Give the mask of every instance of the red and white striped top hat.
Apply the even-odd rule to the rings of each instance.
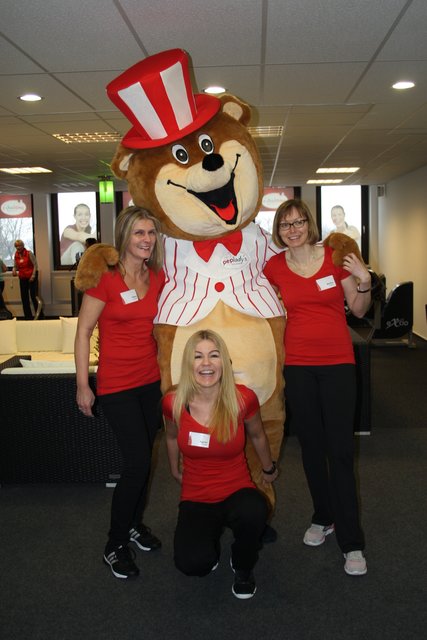
[[[124,146],[132,148],[153,148],[171,143],[196,130],[211,119],[219,111],[221,104],[217,97],[204,94],[193,94],[190,78],[187,53],[180,49],[172,49],[151,56],[135,64],[107,85],[107,95],[129,120],[133,126],[121,141]]]

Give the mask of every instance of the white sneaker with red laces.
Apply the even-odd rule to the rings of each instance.
[[[361,550],[355,550],[344,554],[345,562],[344,568],[345,572],[349,575],[365,575],[367,572],[367,564],[365,559]]]

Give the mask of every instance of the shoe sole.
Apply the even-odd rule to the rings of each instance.
[[[354,576],[362,576],[367,574],[367,569],[366,569],[363,571],[348,571],[344,566],[344,569],[347,575]]]
[[[311,546],[316,547],[321,545],[325,542],[326,536],[327,536],[334,532],[334,528],[332,526],[332,528],[325,530],[324,533],[323,539],[317,542],[308,541],[307,542],[305,538],[303,539],[303,543],[308,546]]]
[[[121,574],[116,572],[113,567],[113,564],[109,562],[105,555],[104,554],[103,559],[103,560],[106,565],[110,567],[111,571],[116,578],[121,579],[130,579],[138,577],[139,573],[134,575],[129,576],[127,575]]]
[[[234,588],[232,588],[232,592],[233,594],[236,598],[244,600],[252,598],[255,594],[257,589],[255,586],[255,590],[250,594],[239,594],[234,591]]]
[[[144,546],[135,539],[131,538],[130,538],[129,542],[136,544],[139,549],[147,552],[154,551],[161,548],[161,545],[154,547],[148,547]]]

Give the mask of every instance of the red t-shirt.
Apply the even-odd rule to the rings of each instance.
[[[349,272],[340,267],[335,266],[332,261],[332,249],[325,246],[325,257],[322,265],[317,273],[308,278],[297,275],[288,267],[284,253],[278,254],[270,259],[264,269],[264,273],[270,282],[279,289],[287,314],[287,321],[284,340],[285,348],[285,364],[290,365],[329,365],[355,362],[351,338],[345,317],[344,294],[341,281],[350,276]]]
[[[97,376],[97,393],[101,395],[133,388],[160,380],[156,345],[153,334],[153,320],[157,313],[157,303],[160,292],[164,284],[164,273],[161,269],[157,274],[150,269],[149,275],[150,279],[149,288],[143,299],[125,304],[120,294],[129,290],[118,270],[103,274],[97,287],[86,290],[86,294],[103,301],[105,305],[98,320],[99,336],[99,362]]]
[[[210,434],[209,447],[196,446],[189,443],[197,441],[197,437],[191,434],[209,434],[209,429],[199,424],[185,408],[182,413],[178,433],[178,446],[183,456],[183,476],[181,490],[181,500],[210,503],[222,501],[237,491],[243,488],[254,488],[255,486],[251,479],[244,451],[246,437],[245,433],[244,420],[252,417],[260,409],[256,394],[248,388],[242,385],[236,385],[243,399],[243,406],[239,415],[237,432],[233,438],[225,443],[218,442],[214,434]],[[164,417],[173,421],[173,405],[175,394],[171,392],[164,396],[162,403]]]

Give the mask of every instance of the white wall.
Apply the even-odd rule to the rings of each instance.
[[[385,273],[388,293],[397,283],[409,280],[414,281],[414,332],[427,340],[427,327],[425,306],[427,302],[427,166],[386,184],[386,195],[378,199],[378,262],[379,270]]]

